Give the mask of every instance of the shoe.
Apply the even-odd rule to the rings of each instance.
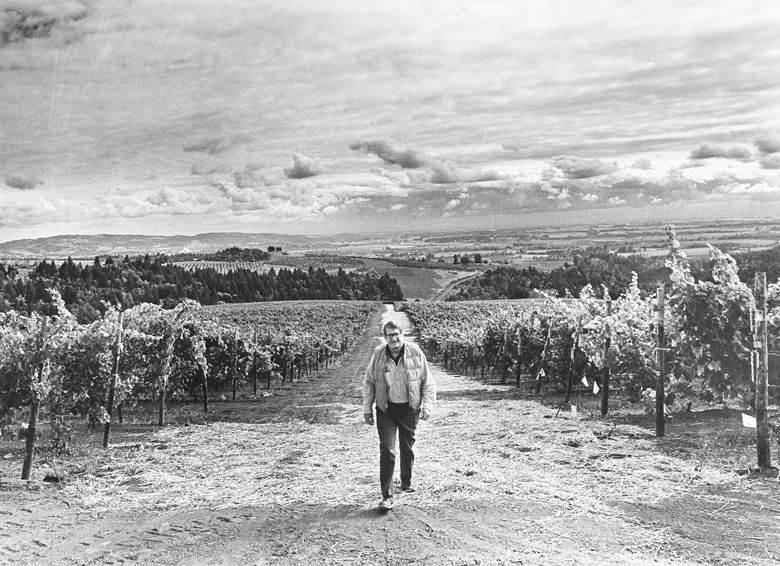
[[[403,485],[403,484],[399,486],[399,489],[404,492],[410,493],[417,492],[416,488],[410,485]]]
[[[388,511],[392,509],[393,507],[393,499],[392,497],[388,497],[382,499],[378,506],[378,509],[382,511]]]

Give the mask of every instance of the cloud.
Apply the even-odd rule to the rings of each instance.
[[[397,203],[389,207],[392,209],[390,210],[396,211],[404,209],[406,206],[406,205],[401,203]]]
[[[271,183],[261,171],[261,166],[254,164],[247,164],[242,171],[233,171],[231,174],[233,181],[238,188],[250,188],[268,185]]]
[[[691,159],[725,158],[734,159],[751,159],[752,153],[748,147],[739,145],[728,147],[704,143],[697,148],[692,150],[690,155]]]
[[[274,181],[262,172],[262,165],[252,163],[245,165],[242,170],[232,170],[228,164],[220,163],[197,163],[192,165],[191,170],[191,174],[196,176],[209,177],[213,186],[226,176],[239,188],[249,188],[270,185]],[[218,175],[221,176],[215,180],[214,177]]]
[[[460,205],[461,201],[458,199],[452,199],[446,203],[443,209],[448,211],[456,208]]]
[[[210,164],[196,163],[191,166],[191,174],[197,176],[207,176],[220,173],[225,173],[229,172],[230,168],[224,165],[218,164]]]
[[[413,149],[402,149],[396,148],[386,142],[375,140],[373,141],[361,141],[350,144],[350,149],[357,151],[362,150],[380,157],[385,163],[390,164],[398,165],[406,169],[412,169],[424,166],[429,161],[423,154]]]
[[[11,0],[0,12],[0,47],[4,47],[10,44],[24,42],[28,40],[46,38],[52,36],[61,36],[64,41],[70,42],[81,36],[73,25],[91,15],[91,9],[86,2],[72,1],[48,2],[41,0],[29,0],[24,2]]]
[[[447,161],[442,163],[437,162],[432,165],[432,174],[430,178],[430,182],[436,184],[449,184],[461,182],[469,182],[492,181],[499,180],[506,177],[495,171],[489,170],[464,171],[451,161]]]
[[[252,188],[246,188],[240,187],[230,180],[214,182],[214,185],[224,197],[228,199],[233,207],[240,209],[251,209],[262,208],[263,195]]]
[[[249,143],[254,140],[250,136],[242,134],[238,134],[230,137],[221,137],[207,138],[194,142],[183,147],[183,151],[188,152],[199,152],[206,153],[211,155],[225,152],[241,144]]]
[[[767,193],[776,195],[780,194],[780,186],[774,186],[769,184],[765,182],[759,182],[761,183],[756,183],[750,186],[746,189],[747,192],[758,193]]]
[[[430,181],[435,184],[448,184],[462,181],[462,175],[456,164],[448,160],[447,162],[434,164],[432,175]]]
[[[259,188],[241,188],[231,178],[219,181],[215,181],[212,186],[218,189],[218,194],[209,198],[224,211],[239,215],[263,215],[266,219],[271,218],[275,221],[315,220],[347,209],[360,210],[364,207],[372,208],[372,204],[379,199],[397,198],[406,195],[406,191],[393,192],[391,188],[367,186],[309,183],[287,183]]]
[[[42,180],[35,176],[19,175],[10,175],[5,178],[6,185],[13,188],[23,190],[30,190],[35,189],[37,186],[45,184]]]
[[[780,152],[780,137],[772,135],[765,135],[755,140],[754,144],[761,153],[768,154]]]
[[[20,226],[40,224],[51,218],[51,213],[54,209],[52,203],[39,194],[31,193],[24,194],[13,192],[0,200],[0,226]]]
[[[612,173],[618,170],[617,164],[609,163],[599,159],[586,159],[565,155],[557,157],[553,160],[553,165],[560,170],[570,179],[581,179],[600,176]]]
[[[766,169],[780,169],[780,153],[763,156],[759,161],[762,167]]]
[[[284,173],[288,178],[295,179],[301,179],[311,177],[318,175],[322,172],[322,167],[318,159],[311,158],[299,153],[294,153],[293,156],[294,164],[292,168],[285,168]]]
[[[541,190],[547,193],[547,200],[557,200],[562,201],[567,200],[571,197],[570,191],[568,187],[556,187],[545,184],[547,183],[542,183]]]

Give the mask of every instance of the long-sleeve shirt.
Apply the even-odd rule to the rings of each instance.
[[[368,365],[363,383],[363,405],[364,413],[372,413],[374,403],[379,410],[386,411],[389,401],[394,402],[394,398],[403,399],[404,392],[410,406],[414,411],[423,407],[431,411],[436,401],[436,383],[430,371],[426,357],[417,344],[405,343],[403,354],[395,368],[396,374],[392,377],[401,386],[400,398],[388,391],[387,364],[394,363],[388,355],[384,344],[376,348]]]

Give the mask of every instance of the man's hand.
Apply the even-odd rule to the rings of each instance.
[[[423,408],[421,412],[420,418],[423,420],[428,420],[431,415],[431,411],[427,408]]]
[[[374,418],[373,413],[364,413],[364,419],[367,425],[374,425]]]

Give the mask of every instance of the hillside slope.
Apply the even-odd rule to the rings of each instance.
[[[110,450],[60,488],[9,488],[0,493],[0,564],[244,564],[427,564],[702,564],[771,564],[780,559],[780,534],[777,528],[780,499],[774,481],[742,479],[731,473],[670,455],[669,445],[642,428],[560,411],[522,397],[512,387],[491,386],[432,367],[440,392],[435,416],[419,428],[414,482],[419,491],[396,496],[396,509],[383,515],[378,512],[378,443],[375,430],[363,423],[359,385],[373,345],[378,343],[379,314],[352,351],[321,376],[257,399],[213,404],[209,422],[134,433],[129,424]],[[406,316],[389,311],[383,315],[407,323]]]

